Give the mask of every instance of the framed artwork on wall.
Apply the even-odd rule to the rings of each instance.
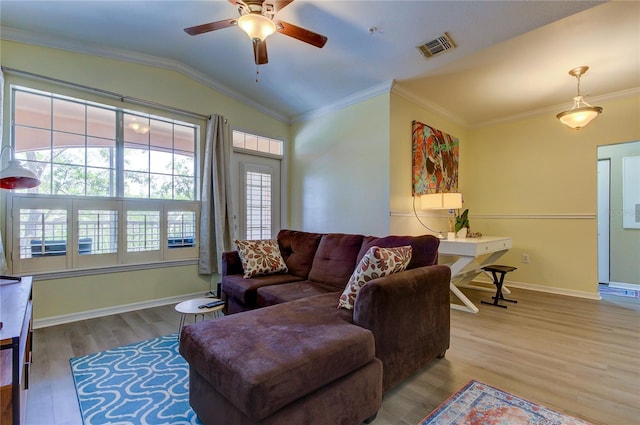
[[[459,139],[425,124],[414,120],[412,124],[412,192],[413,196],[431,193],[437,193],[458,192],[458,185],[459,143]]]

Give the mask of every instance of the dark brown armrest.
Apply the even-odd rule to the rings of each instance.
[[[353,323],[372,331],[375,338],[376,356],[382,360],[385,368],[383,387],[385,391],[393,386],[435,357],[442,355],[449,348],[450,328],[450,267],[443,265],[432,265],[413,269],[372,280],[362,287],[356,299],[354,308]]]
[[[241,260],[237,251],[229,251],[223,252],[221,257],[222,263],[222,276],[240,274],[244,274],[244,269],[243,269]]]

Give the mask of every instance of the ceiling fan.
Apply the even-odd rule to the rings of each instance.
[[[253,42],[254,56],[256,65],[267,64],[268,60],[266,44],[266,38],[276,31],[283,34],[320,48],[324,46],[327,41],[327,37],[298,26],[280,20],[274,21],[274,17],[277,12],[293,2],[293,0],[227,0],[232,4],[238,7],[239,18],[228,19],[195,26],[183,29],[186,33],[193,36],[233,26],[238,26],[246,32]]]

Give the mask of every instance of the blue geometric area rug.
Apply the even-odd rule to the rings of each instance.
[[[120,425],[201,424],[188,402],[188,365],[179,353],[177,334],[155,338],[89,355],[70,359],[71,367],[84,425],[97,425],[116,424]]]
[[[552,410],[477,381],[471,380],[460,390],[453,395],[429,415],[422,420],[418,425],[591,425],[587,422]]]

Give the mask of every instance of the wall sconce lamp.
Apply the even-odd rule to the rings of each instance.
[[[603,111],[603,107],[592,106],[585,102],[582,95],[580,93],[580,77],[590,68],[587,66],[580,66],[569,71],[569,75],[576,77],[577,81],[577,95],[574,99],[574,105],[570,110],[564,111],[555,116],[564,124],[577,130],[585,126],[599,115]]]
[[[0,151],[0,165],[2,162],[2,157],[6,151],[11,151],[11,156],[7,166],[7,167],[0,171],[0,188],[5,189],[26,189],[35,187],[40,184],[39,178],[31,171],[23,167],[19,161],[14,159],[14,150],[13,146],[5,146]]]

